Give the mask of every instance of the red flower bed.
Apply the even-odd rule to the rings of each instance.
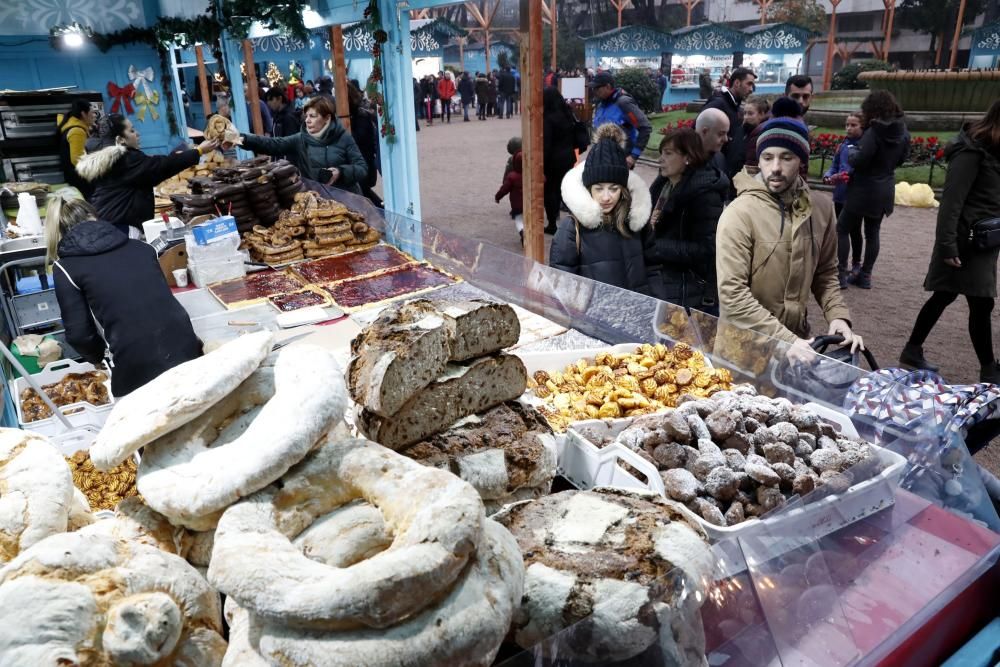
[[[907,164],[918,165],[942,160],[944,156],[944,146],[936,136],[922,137],[911,137],[910,153],[907,159]],[[831,159],[847,136],[840,134],[823,133],[811,136],[811,157],[824,157]]]

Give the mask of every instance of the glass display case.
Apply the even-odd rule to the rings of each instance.
[[[746,53],[744,57],[744,66],[753,70],[757,76],[757,87],[770,86],[779,86],[783,88],[785,81],[791,76],[800,73],[804,61],[802,53],[787,53],[783,54],[767,53]]]
[[[968,435],[953,427],[949,402],[935,401],[936,390],[909,377],[869,372],[819,355],[810,363],[790,363],[786,343],[729,325],[724,320],[550,268],[522,256],[396,215],[384,216],[361,197],[329,189],[331,196],[368,215],[390,243],[463,279],[469,286],[543,316],[567,330],[544,342],[554,350],[562,340],[593,347],[625,343],[687,343],[763,395],[815,406],[842,431],[857,432],[878,450],[878,465],[867,459],[849,468],[849,489],[818,488],[763,514],[748,530],[708,530],[715,567],[710,581],[691,582],[673,573],[650,589],[650,600],[661,600],[671,611],[672,632],[663,631],[624,662],[598,661],[603,665],[675,665],[677,629],[702,635],[709,665],[772,665],[939,664],[995,607],[996,565],[1000,552],[1000,521],[964,439]],[[505,666],[599,664],[582,657],[597,628],[585,619],[525,651],[506,650],[498,662]]]

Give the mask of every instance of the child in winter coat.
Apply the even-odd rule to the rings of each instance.
[[[833,198],[836,215],[839,217],[847,198],[847,188],[853,168],[848,162],[850,147],[857,145],[863,133],[862,122],[862,116],[860,112],[853,112],[847,116],[845,127],[846,138],[842,144],[838,147],[830,166],[823,175],[823,182],[834,185]],[[859,226],[851,230],[850,237],[852,260],[851,276],[855,277],[860,270],[862,254],[862,228]],[[846,288],[846,283],[841,285]]]
[[[570,170],[563,179],[561,189],[562,198],[571,214],[560,222],[550,249],[550,266],[600,282],[643,293],[649,292],[641,231],[648,223],[652,207],[648,186],[639,175],[628,168],[625,149],[627,141],[624,132],[618,125],[607,123],[600,126],[595,134],[595,142],[588,152],[586,162]]]
[[[522,154],[519,150],[512,157],[511,169],[505,173],[503,182],[494,199],[498,205],[504,196],[508,196],[511,208],[511,217],[519,234],[523,247],[523,185],[522,162]]]

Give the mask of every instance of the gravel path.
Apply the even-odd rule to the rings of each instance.
[[[500,186],[507,157],[506,146],[508,139],[521,133],[521,118],[462,121],[460,115],[449,124],[436,123],[429,127],[422,121],[418,138],[423,216],[427,223],[452,232],[472,237],[514,252],[522,250],[505,199],[497,206],[492,197]],[[935,210],[901,208],[883,223],[880,256],[874,272],[874,290],[863,290],[852,287],[844,292],[856,327],[883,366],[895,365],[917,313],[928,295],[921,289],[934,238]],[[966,331],[968,311],[963,300],[959,300],[947,311],[925,345],[927,357],[941,365],[943,377],[954,383],[977,382],[979,367]],[[1000,472],[1000,445],[994,443],[978,456],[995,472]],[[654,169],[640,165],[639,172],[649,182],[655,175]],[[1000,342],[1000,321],[994,317],[994,338]],[[546,236],[546,250],[552,237]]]

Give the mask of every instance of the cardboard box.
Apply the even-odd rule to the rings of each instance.
[[[206,222],[193,226],[192,230],[195,240],[198,245],[208,245],[219,241],[228,237],[238,235],[236,221],[234,217],[228,215],[215,218]]]

